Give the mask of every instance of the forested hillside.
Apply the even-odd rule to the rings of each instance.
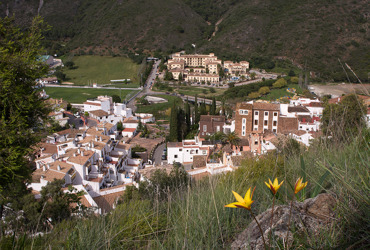
[[[345,74],[338,60],[348,63],[363,80],[368,80],[368,70],[370,66],[369,39],[369,21],[368,4],[366,0],[332,0],[326,1],[314,0],[310,1],[296,0],[219,0],[215,1],[205,0],[196,1],[184,0],[139,0],[95,1],[91,0],[63,1],[51,0],[47,1],[29,0],[7,1],[0,2],[0,16],[14,15],[17,22],[25,25],[39,12],[52,27],[48,35],[50,52],[58,51],[67,52],[71,50],[81,53],[91,53],[120,54],[134,51],[163,52],[167,53],[183,49],[194,52],[190,44],[196,43],[198,53],[213,51],[224,59],[246,59],[255,64],[262,58],[269,60],[276,58],[287,58],[298,65],[316,73],[316,76],[339,81],[347,80]]]

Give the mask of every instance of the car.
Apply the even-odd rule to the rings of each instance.
[[[167,156],[166,158],[166,155],[162,155],[161,159],[164,160],[166,160]]]

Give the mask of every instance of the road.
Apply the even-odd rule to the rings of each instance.
[[[162,159],[162,157],[163,151],[166,145],[166,143],[164,143],[157,147],[157,148],[154,153],[153,157],[154,162],[152,162],[156,165],[161,165]]]
[[[127,104],[126,104],[129,109],[130,107],[133,111],[134,113],[136,110],[135,99],[138,98],[142,97],[142,96],[151,94],[157,92],[152,92],[151,89],[154,83],[156,77],[156,73],[158,68],[161,61],[162,60],[159,60],[154,63],[154,64],[150,74],[149,75],[144,85],[144,87],[141,91],[129,100]]]

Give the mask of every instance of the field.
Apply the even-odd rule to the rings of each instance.
[[[169,101],[165,103],[152,104],[148,105],[137,105],[137,109],[136,112],[139,113],[151,113],[155,116],[156,120],[169,120],[170,116],[170,113],[165,111],[172,107],[174,101],[175,103],[176,101],[177,106],[182,105],[182,101],[181,98],[175,96],[165,95],[155,95],[157,96],[165,99]]]
[[[71,103],[82,103],[88,99],[92,99],[100,95],[106,95],[111,96],[115,94],[116,95],[121,95],[121,99],[124,99],[128,94],[133,95],[137,91],[125,90],[104,89],[80,88],[76,88],[54,87],[46,87],[45,90],[48,95],[52,98],[62,98],[67,101]]]
[[[132,83],[135,83],[126,87],[138,87],[140,78],[139,80],[138,74],[140,66],[131,61],[131,59],[123,57],[95,56],[75,56],[72,60],[77,68],[75,69],[70,69],[64,68],[64,72],[66,75],[66,81],[75,83],[77,85],[86,85],[94,83],[101,85],[109,84],[110,80],[121,79],[131,79]],[[122,88],[124,85],[122,83]]]
[[[259,99],[266,100],[270,100],[270,101],[278,99],[281,97],[287,96],[292,97],[294,96],[294,94],[286,91],[287,89],[288,88],[294,88],[296,89],[298,94],[300,94],[302,93],[302,89],[300,88],[298,84],[289,84],[288,87],[284,88],[280,89],[271,89],[271,92],[265,96],[263,96]]]

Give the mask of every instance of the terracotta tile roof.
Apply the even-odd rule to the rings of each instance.
[[[278,104],[268,103],[254,102],[253,105],[253,109],[258,110],[273,110],[280,111],[280,105]]]
[[[49,143],[42,142],[38,144],[37,145],[36,149],[37,151],[41,151],[42,148],[42,154],[49,154],[51,155],[57,153],[57,145]]]
[[[200,118],[200,122],[207,121],[207,122],[209,121],[213,121],[211,120],[215,121],[220,122],[225,122],[225,117],[223,116],[206,115],[201,115]]]
[[[305,112],[309,113],[310,111],[304,106],[294,106],[292,107],[288,107],[288,112]]]
[[[298,118],[294,117],[279,117],[279,122],[278,120],[279,126],[279,130],[278,132],[285,134],[290,132],[295,131],[298,129]]]
[[[167,145],[167,147],[183,147],[183,146],[182,142],[168,142]]]
[[[101,106],[101,104],[92,102],[85,102],[82,104],[92,105],[97,106]]]
[[[108,113],[106,111],[100,110],[95,110],[93,111],[89,111],[90,114],[98,117],[107,116],[108,116]]]
[[[124,191],[119,191],[121,192],[117,192],[109,194],[96,197],[93,198],[94,200],[97,204],[100,209],[101,207],[102,213],[106,213],[110,212],[113,208],[114,203],[116,202],[119,197],[123,195]]]
[[[136,120],[130,119],[132,118],[128,118],[124,120],[123,123],[123,124],[126,123],[138,123],[138,121]]]
[[[104,123],[99,123],[97,126],[97,127],[102,128],[107,128],[105,129],[110,130],[113,126],[114,128],[114,124],[107,122],[102,122]]]
[[[63,130],[56,133],[61,136],[62,135],[68,135],[69,138],[74,138],[78,133],[82,133],[83,132],[77,129],[65,129],[67,130]]]
[[[115,148],[119,148],[123,149],[128,150],[132,147],[131,146],[130,144],[126,144],[119,142],[121,143],[118,143],[115,147]]]
[[[94,154],[94,152],[90,150],[86,150],[81,148],[80,151],[84,153],[83,157],[82,155],[77,153],[77,149],[75,152],[76,152],[76,156],[70,156],[67,161],[73,163],[79,164],[80,165],[84,165]]]
[[[245,109],[252,110],[253,106],[251,103],[241,102],[243,103],[237,103],[236,106],[236,110],[243,109]]]
[[[126,128],[121,132],[135,132],[136,130],[136,128]]]

